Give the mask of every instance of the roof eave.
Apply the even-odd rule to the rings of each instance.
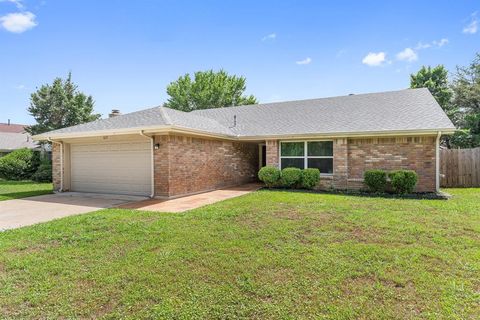
[[[241,140],[245,141],[275,139],[302,139],[315,138],[358,137],[408,135],[436,135],[439,131],[443,134],[452,134],[457,130],[454,128],[443,128],[427,129],[405,130],[363,131],[359,132],[343,132],[321,133],[268,135],[239,136],[209,132],[201,130],[170,125],[168,126],[140,127],[124,129],[90,131],[81,133],[72,133],[44,134],[36,135],[32,137],[35,141],[42,141],[94,137],[101,136],[124,135],[138,134],[141,132],[148,134],[167,133],[173,133],[195,135],[205,137],[218,138],[232,140]]]
[[[235,139],[236,136],[193,129],[170,125],[166,126],[136,127],[132,128],[120,129],[100,130],[84,132],[62,133],[51,133],[53,134],[46,133],[32,136],[32,139],[36,141],[60,140],[64,139],[83,138],[102,136],[127,135],[138,134],[142,132],[146,134],[165,133],[170,133],[191,134],[195,135],[226,139]]]
[[[345,132],[319,133],[297,134],[268,135],[242,136],[239,137],[239,140],[256,140],[263,139],[261,140],[274,139],[301,139],[324,138],[358,137],[383,136],[415,135],[436,135],[440,132],[446,135],[454,133],[457,129],[453,128],[439,128],[437,129],[426,129],[404,130],[395,130],[373,131]]]

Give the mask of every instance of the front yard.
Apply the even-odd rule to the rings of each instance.
[[[0,201],[7,200],[15,199],[33,196],[45,194],[52,193],[52,183],[40,183],[29,181],[8,181],[0,179]]]
[[[0,233],[0,311],[4,318],[119,318],[230,319],[234,318],[283,319],[331,318],[336,319],[380,318],[475,319],[480,313],[480,189],[446,190],[455,196],[452,200],[406,200],[318,194],[261,191],[182,214],[171,214],[112,209],[62,219],[35,226]]]

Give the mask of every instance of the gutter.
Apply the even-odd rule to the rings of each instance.
[[[390,136],[413,135],[435,135],[440,131],[444,134],[452,134],[457,130],[450,128],[424,129],[414,130],[380,131],[346,132],[317,133],[297,134],[245,136],[216,133],[171,125],[159,127],[157,126],[131,128],[127,129],[111,130],[103,130],[80,133],[75,133],[59,134],[56,139],[82,138],[117,135],[138,134],[139,131],[145,133],[175,133],[193,135],[230,140],[243,141],[253,141],[273,139],[315,139],[321,137],[329,138],[352,137]],[[36,135],[32,137],[35,141],[47,140],[51,137]]]
[[[149,197],[152,198],[154,198],[155,189],[154,180],[154,137],[145,135],[143,130],[142,129],[139,133],[140,135],[150,139],[151,145],[151,193]]]
[[[63,150],[63,142],[59,142],[51,140],[51,139],[49,136],[47,139],[48,142],[55,143],[60,145],[60,187],[59,192],[63,192],[64,190],[64,177]]]
[[[440,190],[440,138],[442,134],[442,132],[440,131],[438,131],[436,141],[436,160],[435,164],[436,170],[436,192],[439,192]]]

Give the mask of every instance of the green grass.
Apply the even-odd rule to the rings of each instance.
[[[453,200],[404,200],[334,195],[261,191],[181,214],[173,214],[111,209],[66,218],[38,225],[0,233],[0,314],[7,318],[61,318],[234,319],[239,318],[274,319],[394,319],[478,319],[480,312],[480,189],[446,190],[454,195]]]
[[[0,179],[0,201],[15,199],[33,196],[52,193],[52,183],[40,183],[29,181],[9,181]]]

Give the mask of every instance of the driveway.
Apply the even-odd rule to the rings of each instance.
[[[5,201],[0,202],[0,230],[17,228],[68,216],[95,211],[99,209],[113,207],[132,202],[145,200],[145,197],[115,195],[95,194],[68,192],[66,193],[52,194]]]

